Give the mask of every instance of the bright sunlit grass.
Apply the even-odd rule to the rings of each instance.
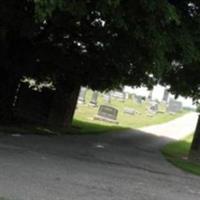
[[[176,166],[184,170],[185,171],[187,171],[197,175],[200,175],[200,163],[195,162],[189,159],[188,158],[189,153],[191,144],[193,137],[192,133],[191,135],[190,135],[182,140],[175,142],[169,144],[165,146],[162,150],[163,155],[165,156],[167,160]]]

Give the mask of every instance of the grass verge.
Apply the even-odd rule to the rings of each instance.
[[[189,159],[188,160],[188,156],[192,140],[193,136],[192,134],[182,140],[168,144],[162,149],[162,152],[166,159],[174,165],[179,168],[183,170],[191,173],[196,175],[200,175],[200,163],[198,163]]]
[[[0,133],[7,134],[19,134],[26,135],[31,134],[47,136],[51,136],[73,134],[73,135],[77,134],[82,135],[107,133],[110,132],[114,132],[125,131],[129,129],[129,128],[119,126],[115,125],[109,126],[101,124],[96,123],[92,123],[78,120],[75,119],[71,128],[66,129],[66,128],[61,129],[50,127],[38,125],[30,125],[24,124],[20,125],[0,126]]]
[[[78,129],[77,133],[80,134],[97,134],[110,132],[114,132],[125,131],[131,128],[122,127],[117,125],[112,125],[108,126],[107,124],[93,123],[88,122],[84,121],[76,120],[76,118],[73,122],[73,126],[76,127],[78,127]],[[76,133],[76,129],[75,132],[73,133]]]

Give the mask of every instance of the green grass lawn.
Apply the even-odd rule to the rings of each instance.
[[[74,125],[82,127],[82,132],[88,131],[90,132],[95,131],[100,132],[102,129],[103,131],[110,130],[115,130],[125,128],[138,128],[147,126],[157,124],[163,123],[174,119],[181,116],[187,112],[188,111],[183,111],[179,113],[173,115],[166,112],[167,113],[159,113],[152,117],[148,116],[147,106],[148,107],[149,106],[147,102],[140,104],[137,103],[131,99],[127,99],[125,102],[121,102],[115,99],[112,99],[110,106],[112,106],[118,109],[119,110],[118,119],[119,125],[117,125],[113,126],[113,124],[101,121],[99,121],[93,120],[93,117],[97,114],[98,110],[98,107],[93,107],[89,105],[89,102],[91,98],[92,92],[93,91],[88,91],[87,94],[86,99],[86,103],[84,104],[79,104],[78,103],[76,113],[75,111]],[[124,113],[123,111],[125,107],[133,108],[134,109],[140,113],[141,114],[129,115]],[[98,99],[98,105],[100,105],[105,104],[103,94],[101,94]],[[164,105],[160,105],[159,110],[163,111],[165,110],[165,106]]]
[[[188,156],[192,140],[193,136],[192,134],[182,140],[175,142],[169,144],[165,146],[162,150],[163,155],[165,156],[167,160],[176,166],[184,170],[185,171],[187,171],[197,175],[200,175],[200,163],[195,162],[188,159]]]

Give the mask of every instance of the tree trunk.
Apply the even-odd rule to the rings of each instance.
[[[52,126],[55,127],[63,128],[63,127],[67,128],[71,126],[72,124],[73,117],[76,107],[78,97],[79,93],[80,87],[74,87],[73,90],[69,91],[64,91],[64,90],[60,88],[56,88],[56,90],[52,104],[51,110],[50,111],[48,123]]]
[[[65,116],[64,123],[64,127],[70,127],[72,124],[73,118],[76,108],[78,98],[80,89],[80,87],[76,87],[78,88],[75,88],[69,96],[68,107],[67,106]]]
[[[13,109],[14,108],[13,104],[15,99],[17,87],[18,87],[19,79],[15,79],[11,77],[7,77],[7,79],[4,78],[3,81],[1,79],[0,88],[0,123],[8,123],[13,122],[14,118]]]
[[[198,120],[196,128],[194,135],[194,136],[191,147],[190,152],[190,158],[194,159],[198,159],[199,161],[200,157],[200,114],[198,117]]]

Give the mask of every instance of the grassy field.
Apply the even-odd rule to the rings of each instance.
[[[192,134],[182,140],[166,145],[162,150],[163,155],[165,156],[167,160],[176,166],[184,170],[185,171],[187,171],[197,175],[200,175],[200,163],[197,163],[188,159],[188,156],[192,140],[193,136]]]
[[[75,126],[79,126],[82,128],[82,132],[93,132],[91,131],[99,132],[109,130],[107,131],[125,128],[136,128],[157,124],[163,123],[174,119],[181,116],[187,112],[188,111],[183,111],[179,113],[173,115],[163,111],[166,109],[164,105],[160,105],[159,110],[163,112],[160,112],[153,116],[148,116],[149,113],[148,113],[147,109],[149,105],[147,102],[142,103],[144,104],[139,104],[132,100],[133,99],[128,99],[124,102],[120,102],[119,100],[113,99],[112,100],[110,106],[112,106],[118,109],[119,110],[118,119],[119,125],[114,125],[106,122],[93,120],[93,117],[97,114],[98,110],[98,107],[93,107],[89,105],[89,102],[91,98],[92,92],[93,91],[88,91],[87,94],[86,99],[86,103],[84,104],[79,104],[77,105],[77,109],[75,113],[74,124]],[[135,110],[141,114],[129,115],[123,112],[125,107],[133,108]],[[103,94],[101,94],[98,99],[98,105],[100,105],[105,104]]]

